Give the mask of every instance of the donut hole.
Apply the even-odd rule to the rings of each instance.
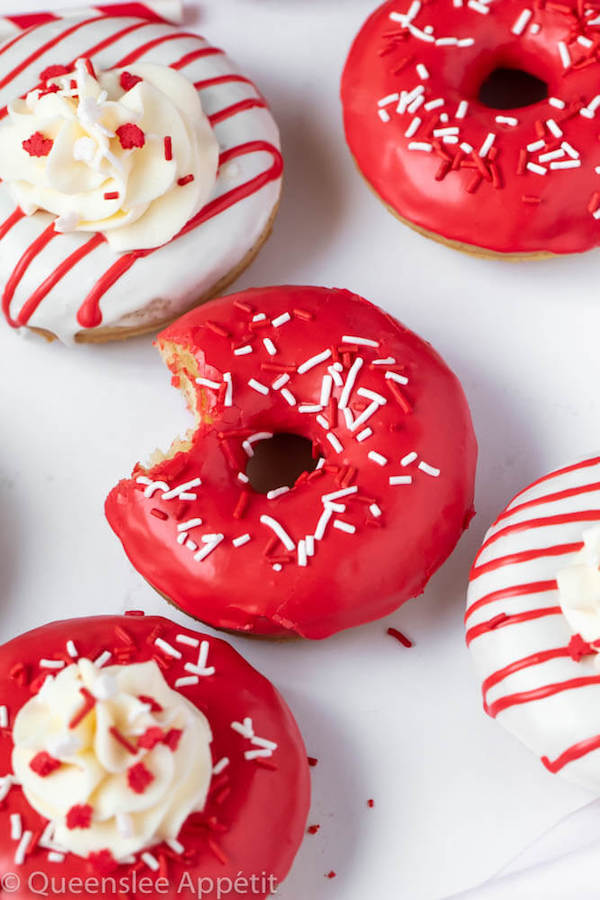
[[[500,110],[511,110],[532,105],[548,98],[549,94],[548,84],[536,75],[516,67],[498,66],[489,73],[479,88],[478,99],[481,104],[489,108]]]
[[[254,455],[247,461],[246,472],[251,486],[256,492],[264,494],[281,487],[292,487],[303,472],[310,472],[315,469],[317,461],[313,456],[312,443],[309,439],[293,433],[277,433],[272,438],[259,441],[253,444]]]

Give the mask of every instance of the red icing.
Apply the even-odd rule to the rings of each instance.
[[[148,476],[174,488],[199,477],[203,485],[193,489],[196,499],[164,500],[160,489],[147,496],[136,478],[145,473],[139,468],[110,493],[105,513],[134,565],[159,591],[189,613],[218,627],[268,634],[291,632],[317,639],[386,614],[422,590],[429,577],[451,552],[471,511],[476,446],[466,402],[458,382],[429,345],[363,299],[344,291],[296,287],[258,289],[213,301],[184,316],[159,336],[159,344],[177,343],[194,354],[200,375],[220,385],[226,372],[232,373],[232,406],[225,406],[225,389],[196,388],[207,419],[194,436],[191,450],[157,466]],[[314,442],[325,459],[325,467],[302,479],[286,494],[271,500],[239,482],[248,458],[243,441],[259,432],[296,432]],[[319,404],[323,378],[335,357],[346,359],[343,380],[357,357],[364,360],[348,403],[355,418],[373,401],[356,393],[364,388],[386,399],[366,422],[374,434],[360,443],[349,429],[340,410],[332,435],[343,445],[338,454],[315,415],[298,411],[303,405]],[[306,566],[298,565],[297,542],[314,533],[323,508],[322,495],[349,488],[352,492],[342,499],[347,508],[334,516],[357,529],[348,534],[330,524]],[[202,561],[177,540],[174,513],[179,521],[200,517],[204,523],[188,535],[199,546],[203,533],[224,534],[224,540]],[[292,371],[285,388],[297,399],[294,407],[274,388],[265,396],[248,385],[251,378],[270,387],[284,368]],[[402,388],[413,409],[408,414],[388,387],[387,371],[409,378]],[[275,519],[295,543],[292,551],[282,544],[273,530],[260,519],[264,514]],[[333,346],[332,357],[301,374],[295,371],[301,364]],[[378,348],[340,343],[344,335],[379,340]],[[389,485],[390,476],[412,476],[412,484]],[[236,357],[231,348],[251,344],[253,353]],[[419,468],[421,461],[441,469],[437,478]],[[382,509],[381,526],[373,527],[373,503]],[[231,540],[247,532],[252,541],[236,548]],[[288,311],[293,318],[277,327],[270,323]],[[382,466],[367,456],[374,450],[389,461]],[[276,346],[276,355],[269,355],[263,342],[266,337]],[[396,364],[379,366],[372,361],[392,356]],[[412,450],[419,454],[413,462],[400,464]],[[252,322],[253,313],[265,313],[265,321]],[[159,508],[169,517],[161,520],[151,511]],[[332,395],[341,400],[342,387],[333,387]]]
[[[41,158],[49,155],[53,146],[53,140],[44,136],[41,132],[35,132],[27,139],[22,142],[23,149],[31,156]]]
[[[90,827],[92,819],[93,811],[92,807],[88,804],[80,804],[72,806],[67,813],[66,820],[66,826],[70,829],[78,829],[76,828],[86,829]]]
[[[62,65],[50,65],[41,72],[39,76],[40,81],[44,82],[61,76],[69,74],[72,70]]]
[[[139,695],[138,699],[146,704],[150,705],[152,712],[162,712],[162,706],[153,698],[149,696],[143,695]],[[138,615],[137,611],[135,614]]]
[[[567,648],[568,654],[574,661],[579,662],[583,657],[597,652],[591,644],[583,640],[580,634],[575,634],[571,639]]]
[[[123,71],[120,76],[119,81],[121,87],[124,91],[128,91],[132,89],[137,84],[143,80],[138,76],[133,74],[127,71]]]
[[[140,762],[129,768],[127,772],[127,776],[129,787],[136,793],[141,794],[145,792],[148,787],[154,780],[154,776],[147,768],[144,764]]]
[[[600,223],[593,215],[600,151],[593,101],[599,88],[597,7],[576,2],[528,4],[520,0],[485,5],[487,15],[471,3],[458,6],[442,0],[413,5],[410,23],[400,17],[411,9],[411,0],[391,0],[372,13],[353,44],[341,83],[347,141],[360,169],[387,205],[415,225],[449,239],[503,253],[525,254],[543,251],[561,254],[586,250],[600,245]],[[559,108],[546,101],[511,110],[490,109],[478,101],[479,88],[489,73],[500,66],[530,71],[548,84],[548,96],[560,101]],[[423,87],[424,104],[398,113],[398,102],[388,98]],[[556,167],[556,163],[573,162],[573,147],[581,166],[570,168]],[[411,142],[431,144],[430,152],[408,148]],[[532,14],[519,34],[518,21],[527,9]],[[464,118],[455,116],[462,100],[470,104]],[[571,62],[563,64],[558,43],[563,42]],[[444,44],[445,38],[473,41],[471,45]],[[495,121],[497,115],[517,118],[516,124]],[[563,150],[563,156],[539,160],[555,150]],[[429,109],[425,105],[441,98],[445,104]],[[547,170],[541,174],[527,167],[530,162]],[[486,147],[487,135],[495,135],[492,145]],[[591,115],[579,113],[591,103]],[[526,149],[541,140],[540,149]],[[458,142],[445,143],[444,138],[458,138]],[[439,133],[447,127],[459,132]]]
[[[133,123],[127,123],[117,128],[116,133],[120,143],[123,149],[129,149],[142,148],[145,144],[145,136],[143,130]]]
[[[29,765],[32,770],[41,777],[47,777],[59,768],[63,764],[48,753],[43,751],[34,756]]]
[[[4,644],[0,649],[0,703],[8,706],[11,722],[30,695],[27,685],[10,676],[10,671],[37,670],[40,657],[59,658],[68,639],[74,640],[82,657],[94,659],[105,649],[114,649],[115,626],[124,626],[135,643],[132,662],[144,662],[152,658],[153,646],[149,641],[159,625],[162,638],[181,649],[185,658],[163,674],[171,686],[185,674],[184,661],[194,661],[195,650],[177,644],[177,634],[210,640],[210,661],[219,677],[199,679],[199,683],[181,689],[188,700],[202,710],[209,720],[214,737],[212,746],[214,762],[227,756],[231,762],[222,774],[213,778],[204,812],[191,815],[178,836],[186,851],[180,855],[163,845],[149,848],[167,872],[170,887],[158,892],[169,900],[192,900],[198,894],[190,888],[178,889],[186,871],[192,879],[228,877],[234,881],[239,872],[273,872],[278,882],[284,880],[305,832],[309,801],[309,772],[303,742],[289,710],[273,686],[255,670],[226,642],[189,630],[159,618],[107,616],[50,623]],[[68,853],[64,862],[47,864],[47,851],[33,842],[23,865],[19,867],[22,887],[12,895],[20,900],[29,898],[28,877],[41,870],[68,880],[115,873],[131,883],[134,871],[156,879],[161,873],[153,873],[137,858],[135,863],[118,865],[107,849],[90,855],[87,860]],[[279,745],[274,756],[278,767],[271,771],[243,758],[247,742],[230,728],[232,721],[238,721],[251,716],[257,733],[266,736]],[[0,809],[0,827],[8,835],[10,814],[19,813],[25,829],[41,835],[47,821],[31,808],[20,788],[11,789]],[[12,737],[9,731],[0,733],[0,771],[11,772]],[[15,845],[8,840],[0,843],[0,869],[13,871]],[[66,900],[75,900],[81,891],[62,891]],[[204,893],[205,900],[217,900],[216,891]],[[259,891],[252,896],[265,900],[267,892]],[[79,812],[72,817],[85,821],[86,813]]]
[[[84,699],[83,705],[70,721],[69,726],[70,729],[74,729],[81,723],[94,707],[96,703],[95,697],[85,688],[81,688],[80,691]]]

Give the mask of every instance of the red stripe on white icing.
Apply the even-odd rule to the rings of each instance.
[[[494,602],[515,597],[535,594],[558,589],[556,580],[548,580],[512,586],[492,592],[484,596],[475,602],[467,609],[464,619],[465,623],[476,611],[484,606]]]

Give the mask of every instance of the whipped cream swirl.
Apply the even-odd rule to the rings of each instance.
[[[98,668],[89,659],[82,659],[46,680],[40,692],[22,707],[16,717],[13,730],[12,768],[31,806],[54,825],[52,843],[59,850],[71,852],[82,857],[108,849],[116,861],[125,861],[133,855],[162,841],[176,838],[187,815],[204,807],[212,773],[211,729],[204,715],[183,696],[169,687],[155,662]]]
[[[16,202],[27,216],[41,209],[55,215],[56,231],[101,232],[115,252],[154,248],[170,241],[207,202],[216,182],[219,147],[193,84],[179,72],[157,64],[137,64],[125,70],[96,71],[90,60],[79,59],[72,73],[53,65],[42,73],[43,88],[31,91],[25,100],[11,102],[7,121],[0,126],[0,178],[9,186]]]

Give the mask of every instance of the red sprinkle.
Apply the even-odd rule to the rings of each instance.
[[[89,75],[93,78],[96,78],[96,73],[93,65],[90,59],[89,58],[85,58],[84,60],[85,66]]]
[[[332,870],[324,877],[327,877],[328,879],[332,879],[336,877],[336,872]]]
[[[142,610],[138,610],[132,609],[133,610],[129,610],[125,611],[124,615],[126,616],[135,617],[144,617],[146,613]]]
[[[585,641],[580,634],[574,634],[570,640],[567,648],[570,656],[575,662],[580,662],[582,658],[595,652],[591,644]]]
[[[130,753],[134,755],[137,753],[137,748],[124,736],[121,733],[114,725],[109,729],[109,733]]]
[[[92,818],[93,810],[89,804],[76,804],[68,810],[66,817],[66,827],[71,830],[78,828],[86,829],[90,827]]]
[[[373,799],[369,799],[367,802],[367,806],[370,808],[374,808],[375,804],[375,802]]]
[[[316,758],[312,757],[308,757],[307,759],[309,767],[316,767],[318,764],[319,760]]]
[[[77,727],[95,706],[96,700],[87,688],[81,688],[80,692],[84,698],[84,704],[80,711],[73,717],[69,724],[69,728],[73,729]]]
[[[41,777],[46,777],[56,770],[61,767],[61,762],[45,751],[41,751],[33,757],[29,764],[31,769]]]
[[[180,186],[184,186],[194,181],[194,176],[193,174],[189,174],[187,175],[182,177],[178,179],[177,184]]]
[[[151,707],[151,712],[155,713],[163,711],[163,707],[152,697],[147,695],[139,695],[137,699]]]
[[[150,727],[142,734],[138,740],[138,748],[152,750],[157,744],[161,743],[165,735],[162,729],[157,726]]]
[[[154,779],[154,775],[148,770],[144,764],[140,762],[128,769],[128,783],[130,787],[135,793],[142,794],[152,782]]]
[[[104,199],[106,200],[110,200],[119,199],[119,195],[120,196],[118,191],[111,191],[113,192],[108,192],[104,193]]]
[[[170,161],[173,159],[172,146],[172,139],[169,135],[164,138],[164,153],[166,161]]]
[[[127,71],[123,71],[120,76],[119,82],[121,87],[125,91],[130,91],[134,86],[142,81],[142,78],[131,73]]]
[[[40,81],[44,82],[57,77],[69,74],[70,70],[66,67],[62,65],[50,65],[41,72],[39,78]]]
[[[396,628],[391,627],[387,629],[387,634],[393,637],[397,640],[404,646],[408,648],[412,647],[413,645],[412,641]]]
[[[23,149],[32,157],[41,158],[48,156],[52,149],[54,141],[46,137],[40,132],[34,132],[30,137],[22,142]]]
[[[183,733],[181,729],[172,729],[164,736],[163,742],[172,752],[176,751]]]
[[[127,123],[120,126],[116,131],[117,136],[123,149],[132,149],[145,147],[145,134],[135,123]]]
[[[320,828],[320,825],[316,824],[308,827],[307,832],[308,834],[313,835],[317,834]]]

